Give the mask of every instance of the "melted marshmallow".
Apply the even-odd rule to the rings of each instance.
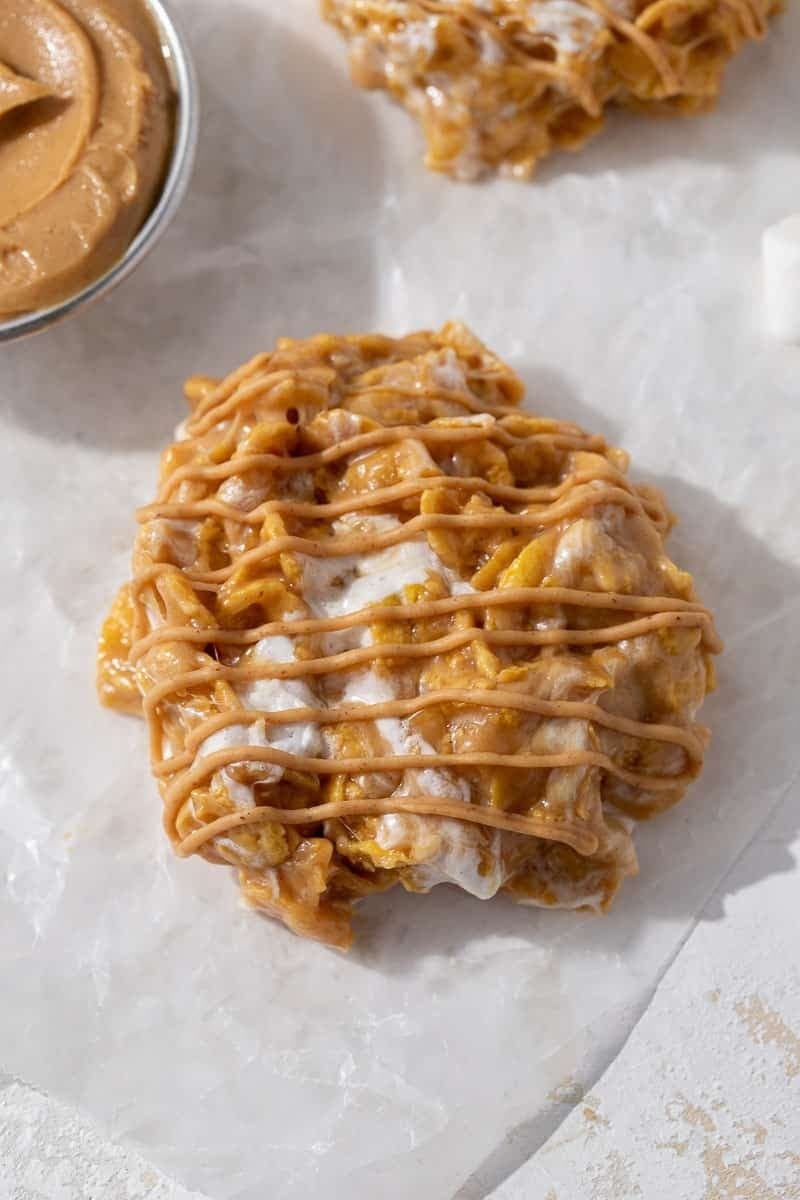
[[[465,780],[454,777],[451,772],[436,768],[424,768],[404,772],[404,781],[396,794],[422,793],[467,801],[469,797],[469,787]],[[397,756],[420,755],[435,755],[435,750],[426,740],[411,730],[407,719],[395,718],[379,718],[375,723],[376,729],[392,753]],[[346,682],[342,700],[349,703],[377,704],[397,699],[397,694],[389,677],[370,670],[349,678]]]
[[[425,583],[430,574],[442,574],[442,566],[438,558],[431,550],[425,538],[421,537],[366,555],[322,559],[303,555],[299,556],[303,566],[303,596],[317,616],[334,617],[352,613],[395,595],[402,595],[403,587]],[[401,526],[395,517],[370,515],[357,517],[361,526],[380,533]],[[353,532],[351,522],[337,522],[341,533]]]
[[[503,866],[502,845],[503,834],[499,830],[483,831],[448,818],[436,818],[441,847],[436,855],[424,863],[411,869],[409,875],[416,887],[427,890],[442,883],[452,883],[479,899],[491,899],[506,881],[507,873]],[[480,868],[483,862],[489,867],[483,873]]]
[[[480,55],[482,62],[488,65],[498,65],[502,63],[506,60],[506,53],[500,41],[482,29],[479,32]]]
[[[574,0],[534,0],[530,9],[536,32],[552,39],[558,52],[563,55],[574,56],[590,50],[598,33],[607,26],[603,18],[593,10]]]
[[[271,712],[318,706],[318,702],[307,683],[301,679],[268,679],[255,680],[238,686],[238,695],[247,708]],[[303,722],[280,726],[272,726],[267,729],[269,744],[288,753],[313,756],[322,753],[322,740],[318,724],[310,722]],[[294,661],[293,643],[289,638],[282,636],[272,636],[261,639],[254,648],[253,657],[257,660],[277,663]]]
[[[440,387],[450,390],[463,391],[467,390],[467,382],[464,370],[452,348],[448,348],[440,354],[437,362],[431,368],[432,377]]]
[[[315,616],[333,617],[353,612],[401,594],[405,586],[425,583],[432,573],[442,577],[453,595],[473,593],[475,589],[444,566],[423,537],[365,555],[323,559],[302,555],[305,599]],[[448,818],[389,813],[379,818],[376,839],[383,848],[429,840],[438,848],[427,861],[407,869],[415,887],[426,890],[447,881],[479,898],[492,898],[506,879],[502,864],[502,834],[498,831],[485,832]],[[270,746],[293,754],[318,755],[328,753],[318,724],[305,722],[277,727],[260,723],[228,727],[208,737],[200,746],[200,756],[237,745]],[[303,680],[262,679],[239,685],[236,692],[246,708],[272,711],[315,706],[319,703]],[[397,795],[423,794],[470,801],[469,783],[449,771],[437,768],[404,771]],[[369,670],[346,676],[341,703],[376,704],[397,698],[390,678]],[[389,752],[396,755],[434,755],[433,747],[411,729],[406,719],[380,718],[374,723]],[[398,519],[388,514],[355,513],[334,522],[334,532],[343,536],[366,529],[379,533],[401,527]],[[254,647],[253,658],[286,663],[294,659],[293,641],[284,635],[262,638]],[[252,789],[235,781],[227,768],[221,772],[232,799],[240,808],[253,805]],[[463,375],[456,364],[445,360],[435,365],[441,386],[463,388]],[[370,644],[369,629],[342,632],[360,644]],[[348,644],[339,633],[325,645],[329,653],[342,649]],[[463,418],[463,423],[485,425],[493,418],[480,414]],[[275,783],[283,776],[283,768],[270,766],[266,777]],[[481,863],[491,863],[491,870],[482,874]]]
[[[438,20],[434,17],[432,19],[406,22],[402,28],[391,34],[389,40],[392,48],[400,50],[410,59],[422,58],[427,62],[436,52],[437,42],[436,31]]]
[[[199,758],[220,750],[240,746],[269,747],[293,754],[316,756],[325,753],[320,728],[316,723],[306,722],[278,725],[257,722],[249,725],[232,725],[219,730],[204,740],[198,750]],[[267,678],[250,681],[239,685],[235,691],[245,708],[272,712],[318,706],[318,702],[305,681],[296,679],[284,680]],[[250,661],[261,661],[277,663],[294,661],[293,642],[284,635],[262,638],[254,647]],[[226,767],[221,773],[231,797],[238,806],[249,807],[253,804],[252,788],[237,782]],[[282,779],[285,770],[281,766],[264,764],[264,778],[271,783]]]
[[[429,859],[406,869],[410,881],[419,889],[427,890],[441,883],[452,883],[478,898],[487,899],[495,895],[507,878],[502,863],[502,834],[498,831],[483,831],[449,818],[389,813],[378,818],[375,839],[384,850],[391,850],[431,841],[437,847]],[[467,781],[440,767],[404,771],[402,783],[394,795],[424,794],[469,801],[470,791]],[[374,724],[393,755],[432,755],[436,752],[425,739],[410,729],[408,720],[396,718],[380,718]],[[369,670],[348,678],[342,702],[372,704],[388,701],[396,697],[390,678]],[[483,863],[490,863],[489,871],[480,870]]]

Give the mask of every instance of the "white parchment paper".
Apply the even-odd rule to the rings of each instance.
[[[761,330],[757,243],[763,226],[800,206],[800,13],[793,2],[768,43],[749,49],[731,70],[720,110],[693,123],[619,119],[581,155],[551,160],[535,184],[458,185],[422,171],[418,130],[389,100],[350,88],[339,38],[318,21],[314,0],[180,0],[196,51],[203,95],[202,137],[192,191],[163,244],[134,277],[100,307],[32,341],[0,351],[0,618],[4,635],[0,722],[0,1066],[77,1107],[187,1185],[221,1200],[483,1196],[534,1151],[563,1112],[565,1079],[591,1080],[613,1057],[718,882],[769,817],[800,768],[797,711],[800,532],[797,518],[800,350],[768,342]],[[630,449],[637,476],[663,485],[681,519],[673,554],[694,573],[728,643],[718,691],[703,713],[716,732],[706,772],[682,807],[638,831],[642,869],[606,920],[481,903],[445,887],[424,898],[389,894],[361,910],[358,945],[348,958],[304,942],[239,908],[230,875],[201,861],[174,862],[165,843],[141,725],[95,707],[93,643],[104,609],[127,570],[135,506],[152,498],[158,452],[183,412],[179,383],[189,371],[223,372],[282,334],[424,327],[460,316],[524,375],[536,411],[578,420]],[[741,889],[793,866],[787,840],[776,842]]]

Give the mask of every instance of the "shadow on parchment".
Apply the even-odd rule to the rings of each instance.
[[[194,0],[190,28],[201,92],[200,139],[191,188],[170,229],[142,266],[108,298],[62,325],[1,351],[7,414],[18,424],[57,442],[77,441],[113,451],[161,448],[185,412],[180,385],[190,373],[224,374],[282,335],[305,336],[323,329],[371,328],[377,287],[371,237],[382,190],[382,166],[371,109],[338,65],[261,13],[227,0],[222,21],[218,0]]]
[[[607,414],[593,407],[580,398],[574,388],[558,370],[548,367],[522,365],[515,367],[525,386],[524,409],[539,416],[550,417],[575,423],[589,432],[602,435],[608,443],[615,446],[620,445],[623,435],[618,424],[610,419]]]

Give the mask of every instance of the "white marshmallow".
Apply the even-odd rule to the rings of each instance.
[[[777,339],[787,342],[800,342],[800,212],[786,218],[765,230],[762,239],[762,254],[766,324],[769,333]]]

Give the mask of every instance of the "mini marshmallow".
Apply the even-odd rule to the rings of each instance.
[[[762,239],[762,257],[767,330],[773,337],[786,342],[800,342],[800,212],[786,218],[765,230]]]

